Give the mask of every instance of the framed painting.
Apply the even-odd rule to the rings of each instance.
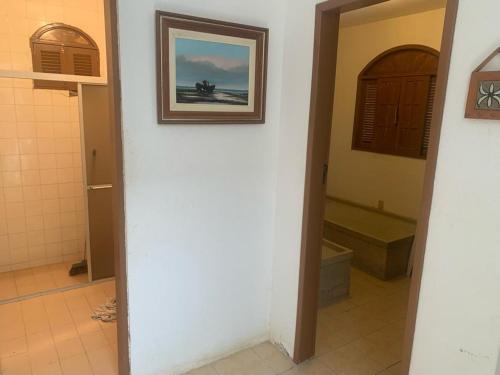
[[[181,123],[214,124],[265,123],[265,105],[268,29],[195,17],[160,11],[156,11],[157,40],[157,71],[158,123],[168,124]]]

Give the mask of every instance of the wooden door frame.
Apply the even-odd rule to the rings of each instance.
[[[112,124],[112,137],[114,158],[113,163],[113,176],[112,180],[113,190],[113,223],[115,270],[117,309],[117,330],[118,366],[120,375],[130,375],[130,367],[128,309],[125,233],[124,200],[123,167],[121,113],[121,91],[119,69],[117,7],[116,0],[104,0],[107,61],[107,75],[110,100],[110,120]]]
[[[336,63],[340,14],[349,11],[383,2],[388,0],[329,0],[316,5],[312,79],[304,199],[297,313],[296,332],[293,359],[297,364],[314,356],[315,347],[322,234],[327,171],[335,84]],[[403,374],[409,371],[426,243],[441,129],[453,40],[459,0],[448,0],[446,9],[437,79],[437,86],[433,111],[431,136],[426,165],[422,202],[416,231],[413,276],[411,282],[402,359]]]

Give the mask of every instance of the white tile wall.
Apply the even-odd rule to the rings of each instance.
[[[0,114],[13,112],[12,116],[0,116],[0,271],[15,269],[67,260],[75,260],[82,257],[85,243],[84,210],[78,105],[78,97],[69,97],[68,91],[48,90],[32,90],[30,80],[0,80]]]
[[[0,69],[32,71],[32,63],[29,40],[32,34],[40,27],[48,23],[61,22],[80,28],[90,35],[97,43],[100,51],[101,75],[106,77],[106,60],[105,41],[103,0],[0,0]]]
[[[0,78],[0,272],[15,269],[82,258],[84,246],[84,211],[77,99],[68,97],[68,92],[55,90],[34,90],[32,81]],[[38,28],[48,23],[61,22],[81,28],[99,44],[102,77],[106,72],[106,61],[103,0],[2,0],[0,8],[0,69],[30,71],[32,67],[29,39]]]

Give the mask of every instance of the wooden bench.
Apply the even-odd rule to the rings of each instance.
[[[406,274],[407,267],[416,228],[416,224],[407,220],[400,219],[386,214],[337,200],[327,199],[325,209],[324,238],[354,251],[352,265],[378,278],[385,280]]]

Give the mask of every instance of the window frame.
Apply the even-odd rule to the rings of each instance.
[[[86,55],[90,56],[92,74],[86,76],[100,76],[100,52],[97,43],[86,33],[82,30],[76,27],[62,23],[51,23],[41,27],[34,32],[30,39],[33,69],[34,72],[43,72],[41,56],[42,51],[60,48],[59,56],[60,60],[61,72],[56,74],[67,74],[76,75],[74,71],[74,56],[81,51]],[[87,44],[45,39],[43,38],[46,33],[57,29],[62,30],[68,30],[75,33],[85,40]],[[77,87],[76,83],[54,81],[34,80],[33,83],[35,89],[50,89],[75,91]]]
[[[382,79],[400,79],[402,85],[406,77],[427,76],[429,81],[429,90],[426,98],[428,101],[433,92],[430,88],[432,82],[436,82],[438,62],[439,62],[439,51],[427,46],[409,44],[395,47],[385,51],[377,56],[368,63],[358,76],[353,129],[351,148],[352,150],[419,159],[426,159],[428,147],[424,147],[426,130],[426,120],[429,109],[428,103],[424,122],[421,129],[422,137],[419,147],[419,155],[411,155],[397,151],[397,135],[393,151],[381,149],[375,147],[376,122],[374,118],[373,131],[373,140],[371,145],[361,145],[362,137],[362,132],[365,128],[363,124],[368,82],[373,81],[377,82]],[[379,64],[386,62],[392,57],[402,53],[415,51],[422,53],[430,57],[430,66],[425,67],[421,70],[405,70],[395,73],[373,73]],[[375,99],[375,118],[377,109],[377,96]],[[402,111],[401,110],[398,103],[398,112]],[[433,103],[430,108],[433,112]],[[378,83],[376,89],[378,95]],[[399,90],[403,92],[403,86]]]

